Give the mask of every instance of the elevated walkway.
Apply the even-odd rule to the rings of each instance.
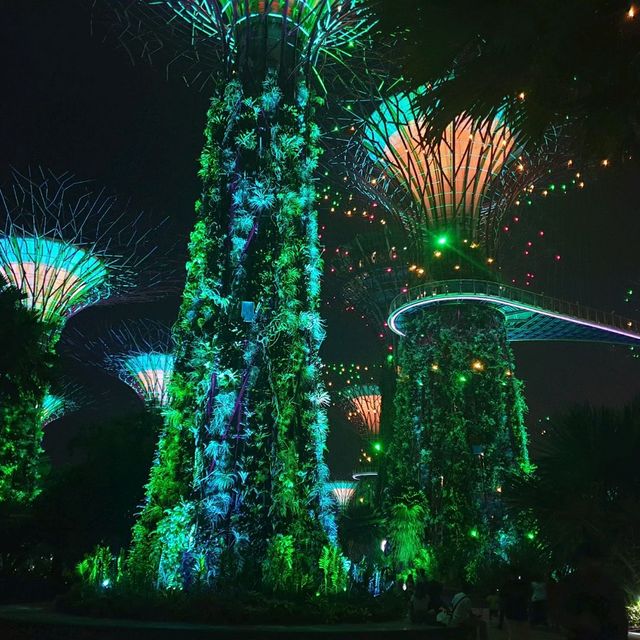
[[[389,326],[397,335],[404,336],[403,325],[408,315],[426,310],[436,305],[474,303],[486,304],[498,309],[505,317],[509,342],[528,341],[560,341],[597,342],[613,344],[640,344],[640,321],[628,319],[615,314],[596,310],[576,303],[567,302],[548,296],[493,282],[478,280],[448,280],[432,282],[412,288],[395,298],[392,304],[388,321]]]

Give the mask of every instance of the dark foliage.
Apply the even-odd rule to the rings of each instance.
[[[524,0],[520,2],[501,0],[450,2],[446,0],[400,0],[380,3],[382,34],[395,33],[398,41],[394,49],[394,57],[401,56],[405,72],[416,86],[445,76],[455,69],[455,78],[430,94],[429,100],[442,99],[441,126],[463,109],[478,115],[490,115],[509,98],[515,106],[522,125],[535,141],[550,124],[573,124],[580,139],[598,160],[636,146],[640,139],[640,85],[639,81],[640,18],[637,7],[635,17],[629,16],[630,3],[625,0]],[[517,99],[524,92],[525,100]]]
[[[599,557],[621,583],[636,586],[640,581],[640,477],[637,472],[637,458],[640,447],[640,402],[636,401],[623,411],[597,410],[586,408],[573,411],[547,432],[539,448],[535,474],[512,481],[506,499],[516,513],[530,512],[539,526],[537,545],[544,555],[549,555],[553,566],[559,569],[576,566],[582,557]]]

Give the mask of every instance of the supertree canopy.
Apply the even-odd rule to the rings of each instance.
[[[415,105],[415,95],[400,94],[386,100],[380,110],[373,114],[363,132],[363,144],[378,167],[379,174],[371,180],[381,182],[383,190],[399,209],[403,223],[414,232],[430,232],[429,241],[440,231],[455,231],[459,237],[475,240],[485,237],[490,212],[487,208],[491,201],[487,196],[493,181],[503,170],[506,163],[515,159],[513,152],[517,141],[506,124],[498,117],[484,121],[476,121],[463,113],[447,126],[437,141],[432,144],[429,140],[429,120],[427,114],[421,114]],[[412,205],[410,210],[400,209],[408,196]],[[386,184],[391,180],[395,181],[402,191],[391,191],[395,188]]]
[[[325,334],[319,311],[322,262],[317,225],[315,178],[321,152],[316,113],[324,104],[329,82],[345,81],[373,23],[357,0],[233,1],[201,0],[102,1],[118,15],[119,37],[131,52],[142,42],[143,56],[168,44],[176,52],[168,67],[181,70],[187,82],[212,90],[201,160],[202,198],[196,203],[196,222],[191,238],[183,302],[175,329],[176,359],[166,423],[147,490],[147,503],[134,529],[130,574],[150,584],[179,589],[196,580],[215,586],[218,580],[254,580],[258,574],[270,588],[295,590],[317,578],[319,554],[337,541],[325,457],[328,397],[322,385],[319,349]]]
[[[354,481],[334,481],[330,483],[330,488],[333,496],[340,510],[346,509],[354,497],[356,484]]]
[[[67,319],[85,307],[116,299],[126,293],[139,298],[141,292],[132,290],[138,285],[141,291],[147,291],[139,274],[145,273],[145,285],[157,284],[149,263],[156,250],[152,243],[153,232],[157,225],[141,228],[142,215],[130,216],[118,203],[118,199],[67,173],[59,175],[40,169],[23,173],[14,170],[11,183],[0,191],[0,279],[8,281],[22,294],[21,302],[37,319],[43,328],[41,349],[51,358]],[[42,411],[48,386],[43,379],[38,394],[16,399],[7,407],[0,437],[6,443],[0,454],[0,499],[29,501],[39,492],[38,471],[43,429]]]
[[[135,274],[143,265],[148,266],[149,259],[156,250],[151,243],[152,229],[137,229],[140,216],[130,217],[118,206],[118,199],[102,190],[93,191],[91,182],[79,180],[69,173],[57,175],[41,169],[24,174],[14,171],[12,183],[2,191],[2,225],[0,229],[0,274],[23,293],[23,304],[35,311],[41,320],[52,327],[54,342],[58,337],[67,319],[82,309],[120,295],[136,286]]]
[[[77,330],[71,334],[71,352],[80,362],[92,361],[131,387],[142,401],[151,408],[162,408],[168,404],[170,383],[175,361],[170,328],[155,321],[146,319],[124,322],[109,329],[100,337],[87,339],[85,335]]]
[[[126,376],[130,384],[136,391],[140,397],[150,404],[161,406],[167,405],[168,399],[168,388],[174,364],[174,358],[172,354],[154,353],[140,353],[126,358],[122,363],[122,375]]]
[[[430,257],[431,277],[442,275],[451,276],[453,267],[458,278],[465,269],[474,273],[485,271],[494,262],[502,220],[506,211],[528,192],[559,158],[566,159],[566,152],[560,151],[563,140],[557,131],[549,131],[543,143],[533,150],[526,148],[516,123],[506,121],[500,112],[493,118],[475,119],[462,112],[436,136],[432,130],[430,112],[422,108],[420,99],[430,88],[425,87],[415,92],[403,92],[381,97],[374,112],[362,117],[358,135],[350,142],[349,163],[355,183],[365,194],[379,202],[400,221],[415,242],[423,246],[423,255]]]
[[[382,398],[379,387],[375,385],[358,385],[346,387],[341,394],[348,410],[347,415],[348,419],[356,425],[358,430],[362,436],[369,440],[378,437],[380,433],[380,422],[382,403]]]
[[[34,237],[9,237],[0,238],[0,270],[10,282],[25,294],[25,304],[38,311],[43,321],[52,322],[71,315],[84,306],[90,305],[104,294],[108,273],[103,263],[86,251],[60,241]]]

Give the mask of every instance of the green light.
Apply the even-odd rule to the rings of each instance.
[[[536,535],[537,534],[533,531],[530,531],[526,533],[526,535],[527,539],[532,541],[533,540],[535,539]]]
[[[436,243],[441,247],[446,245],[448,241],[448,239],[446,235],[442,235],[437,238]]]
[[[374,443],[373,444],[373,449],[378,452],[382,451],[382,443],[380,442],[376,442]]]
[[[479,532],[477,528],[472,528],[469,532],[469,536],[472,538],[476,539],[479,538]]]
[[[463,384],[467,382],[467,377],[463,374],[462,374],[458,376],[458,382],[462,383]]]
[[[388,363],[392,363],[394,359],[393,355],[392,354],[388,354],[387,357],[387,361]]]

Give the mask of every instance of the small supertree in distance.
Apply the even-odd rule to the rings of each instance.
[[[348,507],[354,496],[356,484],[355,481],[343,480],[341,481],[333,481],[329,483],[330,489],[334,499],[340,511],[344,511]]]
[[[88,338],[81,332],[77,330],[71,333],[69,339],[69,351],[81,362],[93,362],[129,386],[151,410],[166,408],[169,400],[169,389],[174,367],[173,343],[170,328],[162,323],[149,319],[127,320],[109,329],[97,338]]]
[[[315,183],[322,133],[316,121],[332,83],[346,77],[373,23],[360,0],[217,1],[211,0],[106,0],[98,4],[112,10],[119,39],[132,52],[174,48],[170,69],[182,69],[186,80],[212,92],[201,159],[202,197],[197,203],[183,302],[175,329],[176,361],[165,428],[147,490],[147,504],[135,526],[129,574],[159,588],[181,588],[193,580],[204,580],[214,588],[218,579],[256,582],[257,575],[268,588],[295,591],[319,577],[318,560],[324,546],[334,545],[337,539],[327,482],[329,473],[324,459],[327,425],[319,349],[325,335],[319,312],[322,263],[317,224]]]
[[[88,181],[80,180],[68,173],[57,175],[43,169],[21,173],[14,170],[11,182],[0,191],[0,276],[20,292],[23,305],[37,317],[43,328],[43,350],[52,354],[68,318],[89,306],[119,299],[126,294],[140,298],[157,280],[150,264],[156,250],[152,243],[156,226],[142,226],[143,215],[130,215],[116,198]],[[12,414],[17,422],[8,419],[3,421],[0,438],[10,440],[21,437],[21,462],[0,459],[0,495],[7,499],[19,494],[25,499],[33,498],[38,493],[37,461],[41,453],[42,423],[38,415],[47,389],[43,383],[40,396],[27,400],[22,408],[14,407]],[[13,476],[22,478],[21,484],[28,483],[30,490],[13,487]],[[20,468],[28,463],[33,472],[26,474]],[[140,274],[146,273],[144,287]]]

